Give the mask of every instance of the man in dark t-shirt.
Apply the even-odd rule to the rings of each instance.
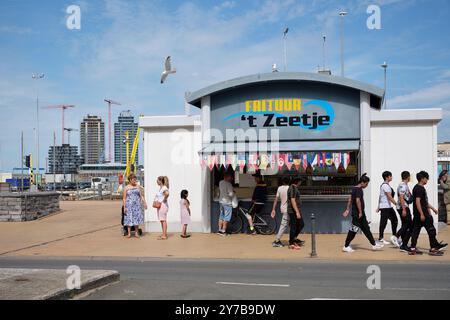
[[[428,198],[425,186],[429,180],[429,176],[427,172],[421,170],[416,176],[418,183],[413,189],[412,195],[413,201],[413,224],[411,242],[411,249],[409,253],[410,255],[423,254],[416,247],[418,238],[422,227],[424,227],[428,233],[430,246],[429,254],[433,256],[439,256],[443,255],[442,249],[446,247],[448,244],[439,243],[436,238],[437,233],[434,225],[434,221],[430,211],[431,210],[438,215],[438,211],[428,203]]]
[[[376,243],[374,238],[371,232],[365,213],[365,206],[363,189],[367,187],[371,179],[364,174],[361,177],[357,185],[352,188],[351,200],[352,212],[352,224],[350,229],[347,235],[343,249],[343,252],[347,252],[350,253],[355,251],[350,245],[353,240],[360,229],[362,231],[372,245],[372,250],[381,250],[383,246],[382,244]]]
[[[290,219],[290,229],[289,244],[289,248],[298,250],[303,245],[303,241],[296,239],[304,227],[304,223],[302,215],[300,208],[300,192],[298,188],[300,186],[301,180],[299,177],[294,177],[292,181],[287,193],[288,195],[288,207],[287,211]]]

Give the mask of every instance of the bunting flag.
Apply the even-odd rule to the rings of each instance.
[[[302,156],[302,160],[303,168],[306,172],[306,170],[308,166],[308,155],[307,153],[303,153]]]
[[[293,155],[290,153],[289,152],[286,156],[286,165],[289,171],[290,170],[291,170],[293,163]]]
[[[340,164],[341,164],[341,153],[333,153],[333,160],[336,170],[338,169]]]
[[[201,165],[202,170],[206,168],[208,159],[208,155],[204,154],[203,154],[199,157],[200,163],[200,167]]]
[[[238,158],[236,154],[231,154],[230,157],[231,158],[230,163],[234,171],[236,171],[236,169],[238,166]]]
[[[222,164],[225,168],[226,162],[226,156],[225,154],[221,154],[219,157],[220,161],[219,159],[219,169]]]
[[[263,154],[260,155],[260,161],[259,168],[262,170],[266,170],[270,163],[270,160],[268,155],[263,153]]]
[[[208,155],[208,166],[211,172],[213,169],[216,161],[215,158],[216,156],[214,155]]]
[[[314,154],[313,158],[314,159],[310,162],[312,167],[315,167],[319,165],[320,158],[319,154]]]
[[[325,162],[327,167],[332,167],[334,163],[333,154],[329,152],[328,151],[325,155]]]
[[[342,161],[344,169],[347,170],[348,165],[349,167],[350,161],[350,153],[347,152],[342,154]]]
[[[238,157],[238,164],[241,172],[243,172],[244,168],[246,164],[246,158],[245,154],[239,154]]]
[[[227,154],[223,156],[225,157],[223,165],[225,169],[226,171],[231,163],[230,160],[230,156],[231,155]]]
[[[300,154],[297,153],[293,155],[293,163],[297,171],[300,169],[301,165],[301,161]]]
[[[257,154],[249,154],[248,159],[248,169],[256,169],[257,163]]]
[[[269,158],[270,160],[270,165],[271,169],[276,170],[274,169],[278,167],[278,154],[270,154]]]
[[[284,154],[278,154],[277,159],[279,171],[282,170],[282,169],[285,164],[286,155]]]

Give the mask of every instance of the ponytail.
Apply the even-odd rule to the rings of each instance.
[[[163,183],[169,190],[169,178],[166,176],[164,176],[163,179]]]
[[[360,178],[358,182],[358,184],[363,183],[368,183],[370,182],[370,178],[367,175],[367,173],[364,173]]]

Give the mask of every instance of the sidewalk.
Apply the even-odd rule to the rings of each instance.
[[[73,298],[76,295],[105,285],[119,280],[119,274],[117,271],[102,270],[81,270],[81,278],[80,289],[68,289],[66,282],[69,276],[65,270],[41,269],[0,269],[0,300],[57,300]]]
[[[304,248],[297,251],[284,248],[274,248],[270,245],[275,236],[263,236],[233,235],[225,238],[214,234],[194,234],[188,239],[182,239],[178,233],[171,233],[166,241],[157,240],[158,234],[147,234],[140,239],[122,237],[120,230],[120,201],[97,201],[73,202],[61,202],[62,213],[37,221],[17,223],[0,223],[0,257],[88,257],[118,257],[197,259],[246,259],[269,260],[300,260],[308,259],[311,251],[311,235],[306,234],[299,237],[307,242]],[[443,257],[419,256],[409,256],[390,246],[386,246],[382,251],[376,252],[370,251],[371,247],[363,235],[358,235],[352,245],[356,251],[350,254],[341,252],[346,235],[318,235],[316,240],[318,259],[329,260],[366,261],[417,261],[450,262],[450,253],[446,252]],[[428,249],[428,237],[424,234],[419,237],[419,248]],[[439,233],[438,239],[450,243],[450,233],[448,229]],[[283,241],[288,240],[286,234]]]

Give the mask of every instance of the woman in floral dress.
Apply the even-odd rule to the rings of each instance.
[[[123,194],[123,203],[125,215],[124,218],[124,226],[127,226],[128,232],[127,238],[131,238],[131,227],[134,226],[136,231],[135,233],[135,237],[138,238],[140,237],[138,232],[139,226],[144,223],[143,208],[147,209],[147,204],[142,191],[140,187],[137,183],[137,178],[134,174],[130,174],[128,178],[129,183],[126,187]]]

